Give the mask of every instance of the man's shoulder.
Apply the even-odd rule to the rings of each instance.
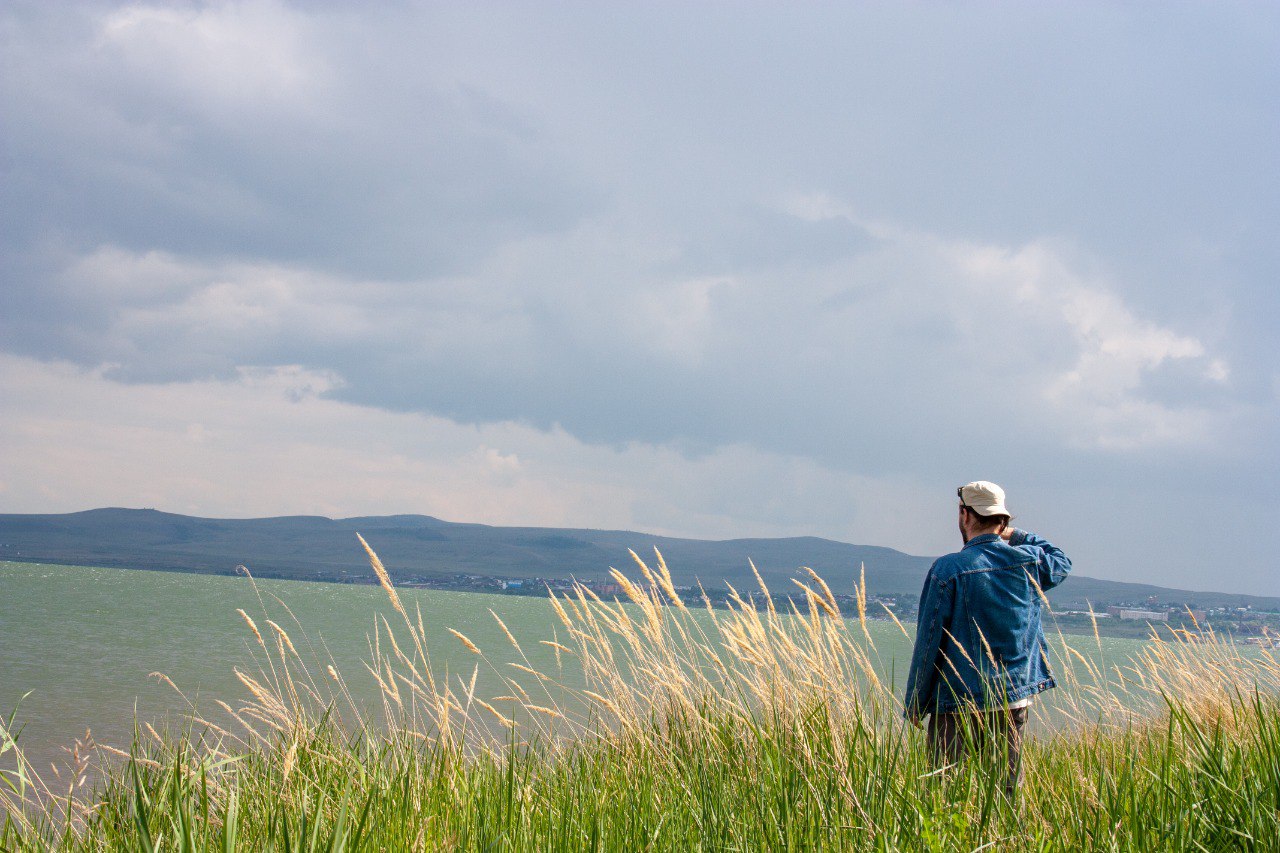
[[[942,582],[973,570],[983,570],[1035,562],[1038,557],[1034,549],[1029,547],[1015,547],[1002,540],[996,539],[990,542],[980,543],[937,558],[932,566],[931,571],[937,581]]]
[[[940,582],[948,580],[965,570],[969,563],[966,553],[962,551],[957,551],[938,557],[934,562],[930,571],[936,580]]]

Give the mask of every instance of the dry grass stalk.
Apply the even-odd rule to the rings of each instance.
[[[286,631],[274,621],[267,619],[266,622],[278,635],[280,639],[295,657],[300,657],[297,650]]]
[[[659,583],[666,594],[678,609],[683,610],[687,609],[683,601],[675,589],[670,571],[660,551],[655,546],[654,550],[658,563],[658,577]]]
[[[452,634],[470,651],[476,654],[481,654],[480,650],[470,639],[460,632],[452,628],[446,628]]]
[[[392,584],[388,573],[377,555],[361,535],[357,533],[357,537],[369,557],[372,568],[380,584],[386,592],[394,608],[407,620],[409,617],[402,604],[398,595]]]
[[[237,609],[237,613],[241,616],[260,645],[265,649],[265,644],[262,636],[253,619],[242,609]]]
[[[503,620],[490,608],[489,612],[493,617],[513,647],[519,652],[523,653],[520,645]]]

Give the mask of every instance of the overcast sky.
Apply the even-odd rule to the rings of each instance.
[[[5,3],[0,18],[0,512],[60,512],[117,504],[212,516],[425,513],[456,521],[636,529],[705,538],[809,534],[931,555],[955,549],[955,486],[980,477],[1003,483],[1018,521],[1065,547],[1082,575],[1280,595],[1280,66],[1280,4],[559,4],[252,2],[222,4]]]

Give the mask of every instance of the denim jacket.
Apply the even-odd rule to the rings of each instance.
[[[904,713],[910,718],[967,707],[999,708],[1056,686],[1048,667],[1047,649],[1042,624],[1042,592],[1060,584],[1071,570],[1071,562],[1056,546],[1026,531],[1015,530],[1008,543],[991,533],[972,538],[961,551],[937,559],[926,577],[919,605],[916,640],[904,700]]]

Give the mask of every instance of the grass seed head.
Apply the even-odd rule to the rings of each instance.
[[[481,651],[470,639],[460,632],[452,628],[446,628],[452,634],[470,651],[476,654],[481,654]]]

